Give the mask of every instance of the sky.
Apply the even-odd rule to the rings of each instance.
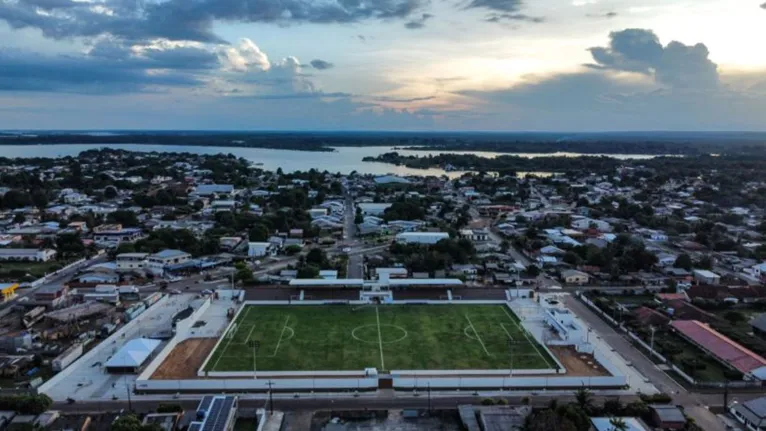
[[[764,131],[766,114],[766,0],[0,0],[0,129],[361,130],[474,131]]]

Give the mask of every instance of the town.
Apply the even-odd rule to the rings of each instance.
[[[663,170],[656,162],[640,160],[578,163],[557,173],[468,172],[438,176],[340,174],[325,166],[305,172],[266,171],[259,164],[234,156],[93,149],[74,157],[0,159],[0,387],[0,428],[36,427],[54,430],[139,429],[142,425],[167,430],[260,429],[310,429],[318,421],[380,421],[379,411],[403,408],[401,420],[423,429],[506,429],[646,430],[653,429],[764,429],[766,425],[766,220],[766,180],[733,163],[714,168]]]

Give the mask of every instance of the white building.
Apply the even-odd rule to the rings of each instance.
[[[449,239],[449,233],[445,232],[403,232],[396,235],[395,240],[398,242],[410,244],[419,244],[432,245],[444,239]]]
[[[131,270],[140,269],[145,266],[148,253],[124,253],[116,255],[116,261],[115,259],[117,270]]]
[[[257,257],[272,256],[276,254],[277,249],[272,242],[248,242],[248,257]]]
[[[711,271],[706,270],[702,269],[694,269],[693,272],[694,279],[699,283],[716,285],[720,283],[721,276]]]
[[[155,274],[163,274],[167,266],[180,264],[187,262],[191,259],[191,254],[179,250],[165,250],[148,256],[146,261],[145,268]]]
[[[53,259],[56,255],[56,251],[51,249],[0,249],[0,261],[28,261],[45,262]]]
[[[593,225],[598,230],[602,232],[612,232],[612,226],[608,222],[601,220],[593,219],[585,217],[581,218],[572,220],[571,225],[574,229],[585,230],[591,228]]]

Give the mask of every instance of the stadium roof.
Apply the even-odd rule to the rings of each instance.
[[[436,286],[449,285],[456,286],[463,285],[463,283],[460,279],[452,278],[426,279],[421,279],[403,278],[401,279],[389,279],[387,283],[391,286]]]
[[[105,365],[106,368],[136,368],[141,366],[149,357],[153,351],[159,347],[162,341],[146,338],[132,339],[120,348]]]
[[[743,373],[747,373],[761,367],[766,366],[766,359],[760,356],[723,335],[704,324],[695,320],[674,320],[670,325],[691,340],[704,348],[719,359],[727,363]]]
[[[363,279],[294,279],[289,282],[289,286],[354,286],[361,287],[365,284]]]

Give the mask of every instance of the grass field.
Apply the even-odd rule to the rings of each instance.
[[[361,306],[246,306],[228,331],[206,365],[206,371],[252,371],[256,359],[258,371],[305,371],[360,370],[370,367],[380,370],[439,369],[508,369],[511,359],[509,339],[513,340],[514,369],[535,369],[556,368],[556,363],[542,347],[522,327],[517,316],[503,305],[407,305]],[[253,352],[252,341],[260,343],[256,358]]]

